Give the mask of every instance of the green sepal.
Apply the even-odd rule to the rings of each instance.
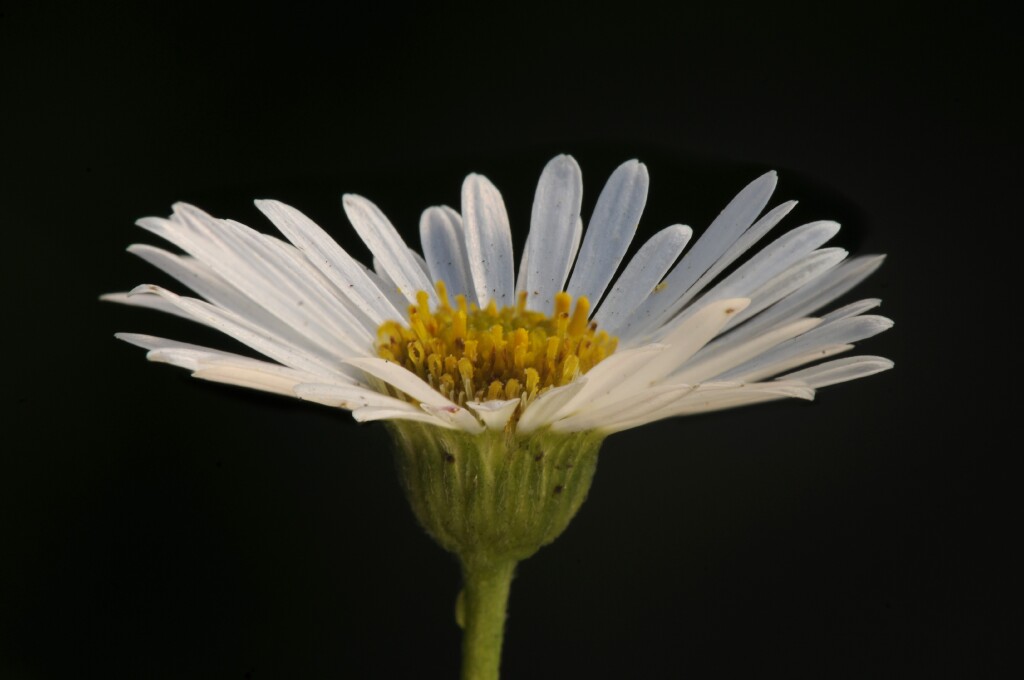
[[[458,555],[464,565],[515,562],[527,558],[562,533],[587,496],[596,467],[599,448],[605,435],[596,431],[564,434],[543,430],[524,435],[512,432],[488,430],[478,435],[409,421],[388,421],[396,443],[396,461],[400,479],[411,506],[421,525],[442,547]]]

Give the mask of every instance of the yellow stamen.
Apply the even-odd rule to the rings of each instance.
[[[441,304],[441,309],[450,311],[451,309],[446,286],[444,282],[439,280],[436,284],[436,291]]]
[[[490,400],[498,400],[504,398],[504,386],[499,380],[493,380],[488,388],[487,399]]]
[[[551,316],[526,309],[527,294],[521,291],[514,306],[499,308],[493,299],[483,309],[468,304],[464,296],[456,295],[452,306],[445,283],[437,282],[436,289],[439,302],[432,311],[426,291],[417,292],[415,305],[410,305],[408,322],[387,321],[378,328],[376,348],[379,356],[398,363],[413,372],[447,397],[460,403],[476,399],[524,399],[528,402],[547,389],[570,383],[616,350],[617,340],[587,320],[591,306],[585,296],[574,300],[566,291],[555,295]]]
[[[572,336],[578,336],[582,335],[587,325],[588,317],[590,306],[588,298],[583,296],[577,299],[574,311],[568,329],[568,333]]]

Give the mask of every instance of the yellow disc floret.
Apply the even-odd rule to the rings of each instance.
[[[451,306],[443,281],[436,285],[441,306],[432,311],[428,306],[429,295],[421,290],[417,295],[417,305],[410,305],[408,322],[387,321],[378,328],[376,347],[379,356],[407,368],[451,400],[463,405],[468,401],[520,399],[527,403],[547,389],[569,383],[615,351],[617,340],[588,321],[590,305],[586,297],[578,297],[573,308],[571,295],[564,292],[556,294],[552,316],[526,309],[527,292],[520,293],[515,307],[498,308],[493,300],[483,309],[467,304],[464,295],[455,296],[455,306]]]

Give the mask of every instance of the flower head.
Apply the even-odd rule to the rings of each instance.
[[[287,242],[179,202],[169,218],[143,218],[137,224],[185,251],[181,255],[145,244],[128,249],[189,287],[199,297],[183,297],[153,284],[104,298],[170,312],[215,328],[252,348],[264,360],[135,333],[118,337],[149,350],[148,358],[190,369],[195,377],[283,394],[351,410],[357,420],[415,421],[476,434],[488,429],[526,434],[548,427],[552,432],[619,431],[659,419],[789,397],[810,399],[817,388],[890,369],[891,361],[871,355],[829,359],[892,325],[887,318],[865,314],[880,303],[870,298],[813,317],[875,270],[882,256],[846,259],[846,250],[823,246],[840,228],[835,222],[817,221],[793,229],[747,256],[795,205],[787,201],[762,214],[777,183],[772,171],[745,186],[686,252],[693,231],[678,223],[653,234],[616,276],[636,230],[647,198],[648,174],[645,165],[633,160],[618,167],[602,189],[585,231],[581,214],[582,176],[575,159],[562,155],[548,162],[537,186],[528,238],[516,272],[509,221],[500,192],[483,176],[471,174],[464,180],[460,213],[448,207],[428,207],[420,221],[422,255],[408,246],[377,206],[360,196],[345,195],[342,206],[374,258],[372,270],[357,261],[300,211],[276,201],[256,201]]]

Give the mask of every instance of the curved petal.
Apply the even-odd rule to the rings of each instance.
[[[868,376],[893,368],[894,362],[886,358],[874,356],[856,356],[836,360],[817,365],[800,371],[781,376],[779,380],[792,380],[804,382],[815,389]]]
[[[767,203],[777,184],[777,174],[771,170],[746,186],[725,208],[666,277],[663,288],[658,295],[649,297],[631,316],[629,326],[629,338],[638,337],[649,328],[664,318],[670,317],[686,303],[679,302],[705,273],[722,263],[725,255],[752,226],[755,220]]]
[[[512,399],[510,400],[493,400],[481,402],[467,402],[467,406],[474,411],[489,429],[502,431],[520,403],[520,399]]]
[[[400,312],[393,307],[388,299],[366,275],[360,264],[352,257],[320,227],[298,210],[278,201],[270,200],[256,200],[255,205],[309,260],[317,269],[375,323],[379,324],[388,319],[401,317]]]
[[[587,296],[595,307],[599,302],[631,243],[646,203],[649,184],[649,174],[645,165],[634,159],[621,165],[613,172],[599,196],[567,291],[574,297]]]
[[[420,235],[426,261],[433,282],[444,281],[450,295],[466,295],[470,288],[471,279],[466,251],[464,231],[461,216],[454,210],[446,206],[435,206],[423,211],[420,222]]]
[[[426,291],[432,303],[436,304],[437,300],[434,290],[423,269],[395,228],[377,206],[363,197],[353,194],[345,194],[343,198],[343,207],[351,223],[374,256],[378,259],[391,280],[397,285],[404,297],[412,303],[416,303],[416,293],[421,290]]]
[[[565,274],[571,266],[572,244],[582,202],[583,183],[580,168],[572,156],[560,155],[549,161],[542,172],[535,194],[527,250],[524,256],[527,260],[528,308],[546,312],[552,308],[555,294],[561,291],[565,282]]]
[[[514,305],[513,255],[511,234],[507,212],[500,193],[489,180],[481,175],[471,174],[465,179],[462,189],[462,211],[465,227],[466,249],[468,257],[474,296],[467,295],[468,300],[484,307],[493,299],[499,307]]]
[[[628,317],[658,286],[665,274],[683,251],[692,236],[692,229],[683,225],[673,225],[659,232],[650,238],[632,258],[626,268],[616,281],[594,316],[599,325],[611,334],[616,335],[619,327]]]
[[[355,367],[378,379],[383,381],[414,399],[420,401],[424,407],[433,407],[436,413],[444,413],[458,428],[471,432],[480,432],[484,428],[470,412],[444,397],[413,373],[398,364],[379,358],[366,357],[347,359],[345,363]]]

